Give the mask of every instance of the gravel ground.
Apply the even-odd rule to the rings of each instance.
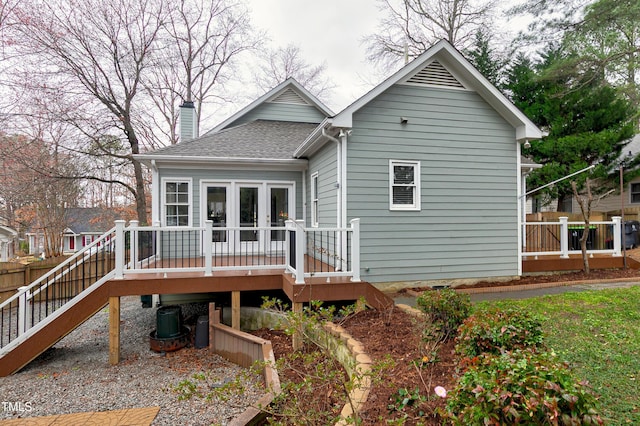
[[[102,310],[18,373],[0,380],[0,419],[5,419],[156,406],[162,407],[153,425],[195,425],[226,424],[261,396],[262,391],[258,377],[212,353],[205,349],[186,348],[166,354],[159,354],[149,350],[149,334],[155,327],[157,309],[141,309],[139,297],[126,297],[121,301],[121,363],[112,367],[108,362],[108,308]],[[184,312],[192,307],[182,308],[185,316],[195,312]],[[213,398],[207,402],[207,394]]]

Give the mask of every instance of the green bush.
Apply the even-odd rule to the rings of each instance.
[[[482,425],[524,424],[547,425],[586,425],[603,423],[595,410],[596,398],[586,383],[577,382],[568,369],[557,361],[548,353],[537,353],[530,350],[507,352],[500,355],[485,354],[477,358],[461,377],[455,389],[448,394],[445,415],[456,425]]]
[[[457,330],[460,325],[469,315],[471,310],[471,304],[470,297],[466,294],[458,293],[451,289],[441,289],[443,290],[427,291],[423,292],[417,299],[417,305],[426,315],[428,320],[433,324],[444,341],[456,335]]]
[[[493,309],[478,310],[463,322],[458,331],[456,351],[461,355],[471,357],[477,356],[483,353],[499,354],[501,352],[521,348],[542,346],[543,340],[543,334],[540,319],[522,310],[509,309],[507,310]]]

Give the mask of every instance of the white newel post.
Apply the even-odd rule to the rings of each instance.
[[[28,290],[28,286],[18,287],[20,294],[18,298],[18,337],[25,333],[26,329],[27,311],[27,305],[28,301],[27,298]]]
[[[560,217],[559,219],[561,227],[561,233],[560,237],[561,247],[561,258],[569,258],[568,250],[569,252],[569,243],[568,238],[569,240],[568,229],[568,217]]]
[[[613,249],[614,251],[613,256],[618,257],[622,256],[622,224],[620,215],[612,217],[613,223]]]
[[[295,231],[295,222],[288,218],[285,222],[285,229],[286,227],[285,234],[285,271],[290,267],[291,263],[290,261],[291,259],[290,246],[291,248],[290,237],[291,231]]]
[[[160,244],[158,243],[161,239],[161,231],[159,230],[154,230],[154,241],[156,241],[154,244],[155,254],[154,252],[157,261],[161,259],[160,254]],[[157,222],[153,222],[153,227],[158,228],[160,228],[161,224],[159,221],[155,221]]]
[[[296,238],[295,244],[296,252],[295,254],[296,258],[296,275],[295,284],[304,284],[304,256],[306,236],[306,232],[304,228],[305,223],[304,220],[296,220],[295,238]]]
[[[205,220],[205,227],[204,240],[203,242],[204,246],[205,268],[205,276],[212,276],[212,235],[213,221],[209,220]]]
[[[352,238],[351,242],[352,248],[352,276],[351,281],[357,282],[361,282],[360,275],[360,218],[355,218],[350,221],[351,226],[352,230]]]
[[[132,220],[129,222],[130,234],[130,268],[136,269],[137,265],[136,265],[138,258],[138,245],[139,247],[138,238],[139,234],[137,229],[139,225],[139,220]]]
[[[125,221],[123,220],[115,220],[115,262],[114,279],[123,279],[124,277],[125,246],[124,242],[125,232],[124,233]]]

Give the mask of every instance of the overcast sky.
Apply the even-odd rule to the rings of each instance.
[[[273,47],[280,47],[293,43],[299,46],[308,63],[316,65],[326,62],[326,72],[336,86],[328,106],[338,112],[366,91],[370,87],[364,84],[363,74],[367,74],[368,65],[365,60],[365,48],[362,42],[363,37],[374,32],[380,15],[376,0],[320,0],[312,1],[290,0],[248,0],[254,26],[267,31]]]

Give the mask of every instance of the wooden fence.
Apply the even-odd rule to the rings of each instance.
[[[66,256],[26,264],[11,262],[0,262],[0,303],[16,293],[19,288],[27,285],[41,277],[50,271],[67,258]]]

